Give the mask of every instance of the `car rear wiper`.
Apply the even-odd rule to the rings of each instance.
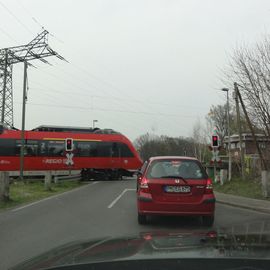
[[[166,175],[168,176],[163,176],[159,178],[170,178],[179,179],[183,180],[186,184],[188,183],[186,179],[185,180],[182,176],[170,175]]]

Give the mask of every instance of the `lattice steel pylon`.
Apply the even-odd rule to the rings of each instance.
[[[3,123],[12,128],[14,124],[13,119],[13,99],[12,76],[12,70],[13,64],[37,59],[44,63],[49,64],[49,62],[44,59],[46,57],[55,56],[62,60],[66,60],[56,52],[49,47],[48,42],[48,36],[49,32],[47,30],[43,30],[40,34],[29,43],[25,45],[6,48],[0,50],[0,108],[1,116],[0,123]]]
[[[4,66],[0,65],[0,101],[1,117],[0,122],[4,123],[8,126],[12,127],[13,125],[13,101],[12,80],[12,65],[8,65]],[[4,62],[5,60],[5,56],[3,58]]]

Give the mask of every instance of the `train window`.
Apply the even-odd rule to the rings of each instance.
[[[48,151],[47,146],[46,144],[48,143],[45,141],[40,141],[39,154],[41,156],[47,156],[48,155],[47,152],[48,152],[47,149]]]
[[[34,140],[25,140],[24,155],[25,156],[37,156],[38,154],[38,141]],[[20,155],[21,147],[21,140],[16,140],[15,147],[15,155],[18,156]]]
[[[15,140],[13,139],[0,139],[0,156],[14,156],[15,154]]]
[[[112,143],[110,142],[99,142],[98,145],[98,149],[97,147],[98,153],[98,157],[111,157],[112,155]]]
[[[115,143],[115,141],[112,145],[111,152],[111,156],[114,157],[120,157],[120,150],[119,143]]]
[[[119,143],[120,147],[121,155],[121,157],[134,157],[134,155],[126,144],[122,143]]]
[[[25,155],[28,156],[37,156],[38,154],[38,141],[34,140],[27,140],[25,146]]]
[[[97,142],[91,142],[93,141],[86,142],[80,141],[76,141],[74,142],[75,148],[75,155],[83,157],[96,157],[97,155]]]
[[[93,157],[97,157],[98,155],[98,143],[96,142],[90,142],[90,147],[91,145],[90,150],[90,156]]]
[[[16,140],[15,145],[15,155],[18,156],[20,155],[21,147],[21,140]]]
[[[48,143],[48,156],[63,156],[64,154],[65,144],[64,146],[64,141],[50,141],[46,142]]]
[[[86,157],[90,156],[90,152],[91,146],[89,142],[76,142],[76,153],[77,155],[82,157]]]

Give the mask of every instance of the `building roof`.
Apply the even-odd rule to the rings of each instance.
[[[253,137],[251,133],[242,133],[242,140],[243,142],[248,141],[253,141]],[[260,141],[270,141],[270,138],[264,135],[265,134],[258,133],[256,134],[255,135],[257,140]],[[238,134],[234,134],[230,136],[230,141],[233,142],[239,142],[239,136]],[[228,136],[225,136],[224,138],[224,142],[227,143],[228,143]]]

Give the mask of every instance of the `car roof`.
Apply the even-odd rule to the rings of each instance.
[[[193,160],[198,161],[198,159],[194,157],[180,156],[153,156],[155,157],[151,157],[150,156],[149,161],[159,160],[168,159],[176,159],[189,160]]]

